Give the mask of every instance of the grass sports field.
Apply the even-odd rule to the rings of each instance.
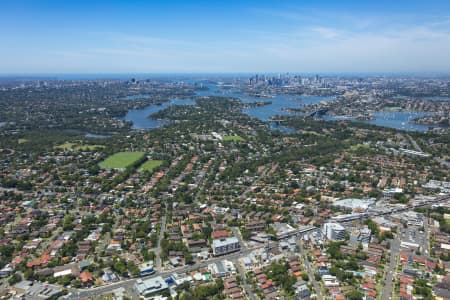
[[[143,157],[146,154],[143,152],[119,152],[110,156],[98,165],[102,168],[108,168],[112,169],[125,168],[131,165]]]
[[[161,160],[149,160],[142,164],[142,166],[138,169],[141,171],[146,171],[151,172],[156,168],[162,165],[163,163],[163,161]]]
[[[241,137],[237,135],[233,135],[231,136],[223,136],[223,141],[228,141],[239,142],[243,142],[246,140]]]

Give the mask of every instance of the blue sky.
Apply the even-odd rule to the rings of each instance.
[[[382,73],[441,72],[450,73],[450,0],[409,1],[348,1],[344,0],[314,1],[276,1],[248,1],[244,0],[210,1],[124,1],[91,1],[1,0],[0,5],[0,73],[157,73],[274,72],[363,72]]]

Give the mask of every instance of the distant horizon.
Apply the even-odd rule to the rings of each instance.
[[[6,73],[0,73],[0,79],[28,79],[32,80],[36,79],[63,80],[74,80],[78,79],[82,80],[95,79],[128,79],[135,78],[139,80],[152,78],[163,77],[210,77],[208,78],[196,78],[199,79],[208,79],[218,77],[226,77],[230,78],[243,77],[248,77],[256,75],[276,76],[281,75],[293,75],[308,76],[335,77],[339,76],[346,77],[406,77],[431,78],[438,77],[450,78],[450,72],[412,72],[408,73],[404,72],[271,72],[266,72],[182,72],[135,73],[103,73],[99,72],[85,73]]]
[[[202,0],[192,1],[173,0],[159,1],[80,0],[74,1],[40,0],[17,0],[0,2],[0,30],[3,45],[0,49],[1,73],[10,75],[19,74],[194,74],[265,73],[269,70],[282,70],[293,73],[302,70],[307,73],[333,74],[338,73],[365,74],[450,74],[450,1],[442,0],[421,1],[417,0],[398,0],[360,1],[354,0],[294,1],[261,0],[257,2],[247,0],[219,2]]]

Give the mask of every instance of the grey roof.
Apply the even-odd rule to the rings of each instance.
[[[448,289],[444,288],[436,287],[436,285],[433,289],[434,294],[439,297],[444,298],[450,298],[450,291]]]
[[[135,285],[140,294],[145,295],[150,294],[157,293],[164,290],[168,288],[168,285],[161,276],[156,276],[158,277],[151,278],[144,280],[139,279],[137,280]]]
[[[220,273],[226,273],[225,268],[222,262],[223,261],[218,261],[217,263],[216,261],[217,268],[219,272]]]
[[[79,265],[79,268],[82,269],[89,267],[91,264],[91,262],[87,260],[84,260],[80,261],[78,265]]]
[[[214,239],[212,245],[213,243],[213,248],[219,247],[226,246],[230,244],[238,243],[239,242],[237,238],[235,237],[227,237],[229,238],[218,239]]]
[[[14,288],[24,290],[25,295],[26,299],[39,300],[49,299],[53,297],[56,297],[62,293],[62,288],[56,285],[46,284],[41,283],[37,282],[33,283],[30,281],[25,280],[14,285]]]

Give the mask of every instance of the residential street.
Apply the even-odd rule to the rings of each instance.
[[[251,300],[257,300],[257,298],[251,287],[248,283],[247,281],[246,274],[245,270],[244,270],[239,262],[238,258],[234,260],[233,261],[233,262],[235,265],[239,274],[240,275],[242,280],[242,284],[244,288],[246,294],[249,298]]]
[[[162,266],[161,253],[161,242],[164,238],[164,234],[166,229],[166,215],[163,215],[161,219],[161,225],[159,233],[158,242],[158,244],[156,248],[155,249],[155,269],[160,270]]]
[[[382,290],[382,300],[387,300],[391,299],[393,291],[394,286],[393,282],[393,278],[396,272],[397,262],[398,254],[399,256],[400,240],[398,236],[393,240],[392,239],[390,250],[390,256],[389,265],[385,267],[385,277],[384,286]]]
[[[312,282],[318,300],[323,300],[324,298],[321,291],[321,287],[317,281],[316,281],[314,276],[314,272],[311,266],[307,257],[307,253],[303,247],[303,243],[301,239],[298,242],[298,244],[300,251],[302,262],[305,267],[310,280],[310,282]]]

